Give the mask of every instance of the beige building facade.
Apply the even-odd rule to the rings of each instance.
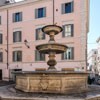
[[[98,64],[97,60],[98,54],[98,50],[97,49],[93,49],[89,52],[88,56],[87,61],[88,59],[88,69],[87,67],[88,71],[90,71],[95,74],[98,74]]]
[[[44,34],[41,30],[42,26],[53,24],[53,17],[54,19],[54,23],[63,27],[63,32],[56,36],[55,38],[56,42],[64,44],[68,46],[68,50],[63,54],[58,55],[56,56],[57,62],[58,62],[56,66],[57,70],[61,70],[64,68],[71,68],[75,70],[76,71],[86,71],[87,62],[86,64],[87,56],[87,34],[89,30],[89,0],[54,0],[54,3],[53,0],[26,0],[21,2],[15,3],[7,4],[3,6],[0,6],[0,79],[3,80],[8,80],[13,79],[13,75],[11,73],[12,71],[16,71],[20,70],[25,71],[33,71],[37,69],[42,68],[47,69],[48,67],[49,66],[45,63],[48,61],[48,55],[44,55],[39,53],[36,49],[36,45],[44,43],[48,43],[49,37]],[[54,11],[53,13],[53,9],[54,7]]]
[[[100,76],[100,36],[97,40],[98,45],[97,49],[98,53],[97,59],[98,69],[98,73]]]

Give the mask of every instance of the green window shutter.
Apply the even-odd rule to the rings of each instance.
[[[22,51],[17,51],[17,61],[22,61]]]
[[[3,62],[3,52],[0,52],[0,62]]]
[[[0,26],[2,22],[1,23],[2,20],[0,15]]]
[[[15,39],[16,38],[15,35],[17,33],[13,32],[13,42],[16,42]]]
[[[2,34],[0,34],[0,44],[2,44],[3,38]]]
[[[19,20],[22,21],[22,12],[20,12],[19,16]]]
[[[17,37],[18,32],[17,34],[18,31],[14,32],[13,33],[13,42],[19,42],[17,41],[18,35]]]
[[[38,18],[38,9],[35,9],[35,19]]]
[[[35,50],[35,61],[39,61],[39,57],[38,56],[39,54],[37,50]]]
[[[38,29],[36,29],[35,37],[37,41],[38,39]]]
[[[65,37],[65,26],[64,25],[62,26],[63,30],[62,33],[62,37]]]
[[[15,13],[13,13],[13,18],[12,16],[13,20],[12,18],[13,22],[15,22]]]
[[[43,33],[43,39],[45,39],[45,33]]]
[[[13,54],[12,61],[15,62],[15,51],[13,51],[13,52],[12,56]]]
[[[61,54],[61,59],[64,60],[64,53]]]
[[[74,47],[71,47],[72,59],[74,59]]]
[[[61,10],[62,14],[65,14],[65,4],[62,4],[61,6],[62,12]]]
[[[22,40],[22,32],[20,30],[20,38],[19,36],[20,39],[20,43]]]
[[[18,31],[18,42],[21,42],[22,40],[22,32],[20,31]]]
[[[72,1],[71,5],[71,9],[73,13],[74,11],[74,1]]]
[[[71,24],[71,36],[74,36],[74,26],[75,25]]]
[[[43,17],[46,17],[46,7],[44,7],[43,10]]]

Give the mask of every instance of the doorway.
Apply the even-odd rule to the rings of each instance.
[[[0,80],[2,80],[2,70],[0,70]]]
[[[23,70],[21,69],[10,69],[10,80],[15,82],[16,78],[16,75],[14,74],[12,74],[12,72],[21,71]]]

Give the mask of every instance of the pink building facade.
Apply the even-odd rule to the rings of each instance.
[[[13,77],[12,73],[10,72],[19,70],[26,71],[33,71],[38,68],[48,68],[48,66],[46,63],[48,60],[48,55],[43,56],[45,55],[39,54],[36,50],[36,45],[44,43],[48,43],[49,37],[45,35],[40,30],[43,26],[53,24],[53,0],[26,0],[26,1],[15,3],[5,5],[0,7],[0,75],[0,79],[7,80],[12,79]],[[63,27],[63,32],[59,34],[55,37],[56,42],[64,44],[68,46],[68,51],[65,52],[67,53],[61,54],[56,56],[57,62],[58,62],[56,66],[57,70],[62,70],[62,68],[74,68],[75,71],[86,71],[86,67],[87,41],[87,34],[89,30],[89,4],[89,0],[54,0],[54,16],[55,24],[59,25]]]

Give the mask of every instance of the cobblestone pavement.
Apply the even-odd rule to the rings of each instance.
[[[4,81],[0,80],[0,87],[3,86],[9,85],[14,83],[15,82],[9,81]]]
[[[84,93],[74,94],[65,95],[57,94],[49,94],[35,93],[27,93],[20,91],[19,91],[14,88],[16,86],[12,85],[7,85],[9,86],[4,86],[0,87],[0,97],[3,98],[18,98],[16,99],[18,100],[22,99],[23,100],[25,99],[30,100],[88,100],[90,98],[97,96],[99,96],[100,98],[100,86],[94,86],[96,85],[89,86],[89,90],[88,91]],[[96,100],[100,100],[100,99],[93,99]],[[88,99],[84,99],[87,98],[88,98]],[[21,99],[17,99],[19,98]],[[8,99],[10,100],[12,100],[10,99]],[[13,100],[15,99],[12,99]]]

